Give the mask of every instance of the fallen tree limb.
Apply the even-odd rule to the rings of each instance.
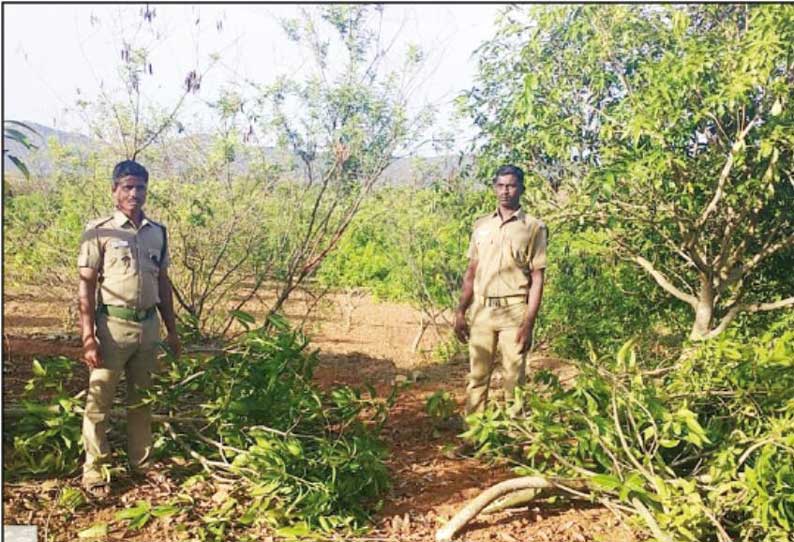
[[[501,497],[513,493],[533,490],[538,494],[540,490],[561,487],[553,480],[538,476],[528,476],[508,480],[497,484],[486,490],[466,505],[436,533],[436,542],[450,542],[459,531],[489,505]],[[580,488],[586,488],[585,484],[578,480],[566,480],[565,483],[568,487],[573,486]]]
[[[521,506],[526,504],[535,499],[540,494],[541,490],[533,488],[515,491],[500,498],[488,505],[482,510],[481,514],[491,514],[500,512],[507,509]]]
[[[194,423],[198,424],[207,422],[207,418],[183,416],[175,416],[160,414],[152,414],[152,421],[156,423]],[[2,413],[2,418],[18,418],[30,413],[23,407],[14,405],[3,408]],[[126,409],[120,408],[113,408],[110,412],[111,418],[118,419],[125,419],[127,415]]]
[[[166,424],[170,423],[181,424],[205,424],[209,422],[208,418],[200,417],[160,414],[152,413],[151,418],[153,423]],[[278,435],[286,438],[291,437],[311,439],[317,438],[311,435],[283,431],[260,424],[248,427],[248,429],[254,429]],[[10,405],[2,410],[2,418],[18,418],[30,413],[24,407],[17,405]],[[112,408],[109,414],[111,418],[121,420],[126,419],[127,413],[125,408]]]

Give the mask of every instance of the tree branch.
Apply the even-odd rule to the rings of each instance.
[[[720,174],[714,195],[704,211],[696,223],[696,228],[700,229],[710,216],[716,209],[725,192],[725,185],[730,175],[734,162],[734,152],[733,148],[729,153],[726,161]],[[758,123],[759,117],[757,116],[751,120],[737,136],[734,149],[739,142],[743,143],[750,130]]]
[[[506,494],[529,489],[546,489],[558,487],[555,481],[540,476],[526,476],[505,481],[497,484],[484,491],[455,514],[452,519],[436,532],[435,541],[440,542],[451,542],[456,533],[467,524],[492,502]],[[584,487],[580,481],[573,480],[565,483],[570,484],[579,484]]]
[[[687,294],[678,288],[669,281],[666,276],[656,269],[650,261],[639,255],[634,255],[633,260],[641,266],[646,272],[650,274],[659,285],[670,294],[694,307],[697,305],[698,301],[694,295]]]

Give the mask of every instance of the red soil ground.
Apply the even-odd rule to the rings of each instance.
[[[491,485],[513,476],[507,465],[493,465],[477,459],[448,459],[442,454],[444,447],[456,443],[454,431],[436,428],[424,408],[427,397],[437,390],[448,390],[461,406],[467,368],[464,354],[442,364],[433,360],[432,350],[442,342],[433,329],[427,331],[416,354],[410,348],[416,334],[418,314],[408,306],[373,302],[365,297],[353,312],[352,325],[348,330],[342,301],[332,298],[314,309],[305,326],[322,355],[315,378],[320,386],[371,383],[382,393],[397,379],[406,378],[409,383],[391,413],[384,435],[392,452],[388,462],[394,485],[366,540],[432,541],[436,530],[471,498]],[[64,485],[79,487],[77,478],[54,478],[3,484],[3,524],[31,524],[39,526],[40,540],[75,540],[77,532],[104,521],[111,526],[106,540],[164,541],[185,539],[178,529],[178,517],[150,523],[140,531],[130,531],[113,518],[116,512],[138,500],[163,501],[177,489],[174,481],[161,474],[137,482],[121,476],[108,498],[79,507],[71,516],[54,504]],[[4,299],[3,394],[6,406],[17,398],[29,376],[32,358],[59,355],[79,358],[80,350],[73,321],[68,310],[69,301],[55,297],[6,295]],[[478,518],[460,534],[459,540],[471,541],[618,542],[638,539],[612,513],[601,507],[564,502],[555,504],[540,502],[524,507]],[[303,318],[308,302],[299,298],[289,304],[286,312],[295,320]],[[77,392],[83,388],[87,372],[79,366],[69,388]],[[544,365],[544,360],[536,360],[535,365]],[[564,373],[565,367],[551,367]]]

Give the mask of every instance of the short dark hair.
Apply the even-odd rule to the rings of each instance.
[[[493,183],[496,183],[497,178],[503,176],[511,175],[515,177],[519,185],[523,188],[524,186],[524,171],[519,167],[512,165],[503,165],[497,169],[496,173],[493,180]]]
[[[115,189],[121,179],[128,176],[132,176],[141,178],[148,183],[149,174],[145,167],[133,160],[127,160],[120,162],[114,167],[112,177],[112,185]]]

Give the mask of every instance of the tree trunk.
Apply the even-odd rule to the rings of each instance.
[[[353,298],[353,296],[358,294],[357,290],[349,287],[346,291],[345,301],[346,299],[345,321],[345,325],[346,333],[350,333],[352,329],[353,325],[353,314],[356,308]]]
[[[692,340],[702,340],[711,330],[713,320],[714,306],[714,291],[710,277],[705,276],[701,276],[701,289],[698,296],[698,301],[695,307],[695,319],[689,337]]]
[[[411,352],[415,353],[418,351],[420,343],[422,339],[427,328],[429,327],[430,323],[426,318],[423,312],[420,315],[420,328],[412,343]]]

